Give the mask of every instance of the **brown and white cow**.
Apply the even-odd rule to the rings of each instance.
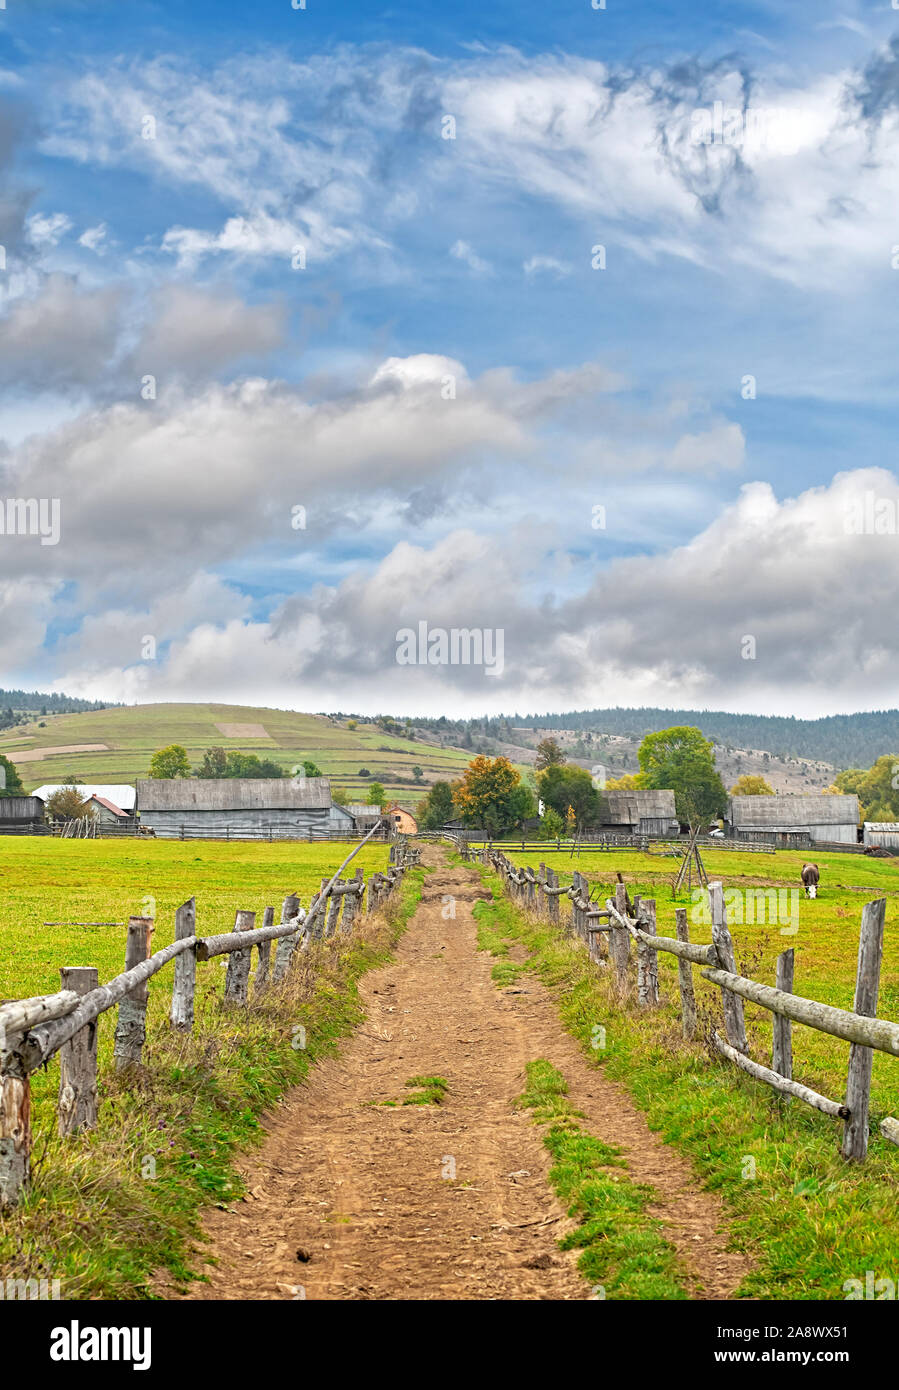
[[[817,887],[819,880],[819,870],[817,865],[812,863],[806,863],[802,866],[801,875],[802,882],[805,888],[806,896],[813,899],[817,897]]]

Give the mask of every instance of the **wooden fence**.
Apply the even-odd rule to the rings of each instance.
[[[364,839],[321,887],[305,912],[294,893],[283,898],[280,923],[274,924],[274,907],[265,907],[262,928],[255,928],[256,912],[237,910],[234,932],[204,938],[196,935],[196,899],[191,898],[176,911],[174,943],[150,955],[153,918],[133,917],[128,920],[124,972],[101,987],[96,967],[60,967],[60,993],[0,1004],[0,1206],[14,1204],[30,1180],[31,1130],[30,1074],[59,1053],[58,1130],[64,1136],[95,1127],[97,1120],[97,1028],[100,1015],[118,1005],[114,1052],[117,1071],[140,1064],[145,1041],[149,979],[174,961],[174,977],[169,1018],[172,1027],[188,1033],[193,1027],[196,965],[217,955],[229,956],[223,996],[226,1005],[248,1008],[252,949],[257,948],[254,997],[286,977],[296,953],[339,932],[348,936],[362,913],[366,890],[368,914],[380,909],[403,879],[406,868],[419,862],[420,851],[399,843],[391,845],[389,868],[364,880],[360,868],[351,880],[340,876],[365,843]],[[278,941],[273,961],[271,955],[272,941]]]
[[[622,1002],[635,999],[641,1009],[659,1005],[658,951],[677,957],[683,1037],[692,1041],[697,1034],[697,1017],[692,966],[701,966],[701,976],[721,989],[725,1037],[714,1031],[712,1041],[719,1055],[784,1096],[795,1098],[844,1123],[841,1152],[846,1160],[864,1160],[868,1151],[870,1090],[874,1049],[899,1057],[899,1024],[876,1017],[884,932],[886,899],[871,901],[863,907],[853,1011],[842,1010],[793,993],[794,952],[791,948],[778,955],[775,988],[738,974],[720,881],[707,886],[712,928],[712,944],[691,943],[686,908],[676,909],[676,938],[657,935],[655,900],[629,897],[625,884],[618,882],[614,896],[601,905],[591,900],[588,880],[575,870],[570,887],[560,886],[558,873],[547,867],[517,869],[501,851],[460,846],[462,857],[489,865],[499,873],[510,896],[525,909],[561,926],[560,899],[570,900],[571,910],[564,923],[566,931],[584,940],[592,960],[605,969],[611,967],[615,991]],[[794,1021],[844,1040],[850,1044],[846,1091],[843,1102],[827,1098],[793,1079],[791,1026]],[[773,1013],[772,1066],[765,1066],[750,1058],[744,1019],[744,999]],[[899,1120],[886,1116],[879,1127],[883,1137],[899,1145]],[[635,971],[630,947],[635,947]]]

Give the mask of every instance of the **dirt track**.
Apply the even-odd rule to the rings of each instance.
[[[697,1189],[686,1162],[654,1136],[622,1090],[587,1063],[577,1044],[562,1030],[553,1002],[542,984],[529,977],[501,992],[491,980],[492,957],[477,950],[471,903],[484,892],[473,870],[446,867],[442,851],[430,849],[425,856],[440,866],[425,880],[424,897],[397,949],[395,964],[367,975],[360,984],[369,1017],[334,1060],[323,1063],[267,1120],[268,1140],[244,1162],[248,1196],[229,1210],[211,1212],[204,1225],[209,1244],[208,1284],[192,1284],[191,1299],[589,1299],[591,1287],[575,1268],[575,1254],[560,1253],[555,1242],[572,1224],[552,1194],[540,1128],[512,1104],[523,1089],[525,1063],[544,1056],[563,1072],[586,1129],[606,1142],[622,1145],[633,1180],[651,1183],[659,1195],[657,1213],[680,1253],[690,1291],[699,1298],[728,1298],[747,1269],[743,1257],[726,1251],[718,1201]],[[421,1074],[443,1076],[450,1086],[443,1106],[383,1106],[376,1102],[403,1099],[407,1079]],[[444,894],[455,897],[455,920],[443,919]]]

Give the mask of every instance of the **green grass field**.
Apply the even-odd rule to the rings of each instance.
[[[564,940],[557,930],[532,921],[500,895],[499,879],[482,869],[494,891],[495,903],[476,907],[485,949],[492,950],[506,979],[532,968],[558,990],[561,1016],[594,1060],[629,1089],[655,1130],[690,1157],[701,1180],[725,1197],[737,1241],[757,1265],[740,1290],[742,1298],[843,1299],[843,1283],[874,1269],[877,1279],[899,1275],[899,1150],[878,1134],[879,1119],[899,1113],[899,1059],[874,1052],[869,1159],[862,1165],[846,1165],[838,1155],[842,1125],[795,1101],[787,1104],[698,1043],[685,1044],[681,1036],[675,958],[659,954],[662,1003],[658,1010],[640,1011],[633,1001],[621,1008],[607,976],[588,961],[585,950]],[[799,898],[797,923],[778,921],[731,923],[739,968],[759,981],[773,984],[776,955],[790,946],[796,950],[795,993],[845,1008],[852,1007],[861,909],[868,898],[888,897],[879,1015],[899,1022],[899,867],[894,861],[814,852],[821,871],[821,896],[813,901]],[[509,854],[515,864],[547,862],[558,870],[562,883],[574,864],[601,890],[595,896],[609,897],[619,868],[631,892],[656,899],[658,932],[674,936],[674,908],[695,906],[687,892],[671,896],[676,863],[630,851],[612,854]],[[833,1099],[843,1099],[850,1045],[816,1031],[793,1025],[794,1077]],[[705,858],[709,874],[729,888],[797,887],[802,855],[787,851],[770,856],[710,852]],[[752,1056],[771,1065],[771,1014],[747,1003],[746,1016]],[[693,970],[697,998],[709,1022],[720,1024],[720,992]],[[506,960],[502,943],[522,942],[532,954],[524,968]],[[691,921],[691,940],[710,941],[710,926]],[[596,1024],[603,1028],[604,1048],[595,1050]]]
[[[84,782],[127,783],[146,776],[154,750],[175,742],[186,747],[193,766],[200,761],[205,748],[220,746],[271,758],[288,771],[304,758],[312,758],[337,786],[346,788],[356,799],[364,800],[371,780],[379,780],[390,793],[412,801],[423,794],[429,781],[459,777],[472,754],[386,733],[374,724],[359,723],[355,730],[346,729],[346,721],[288,711],[232,705],[172,703],[143,705],[45,717],[19,727],[0,736],[0,751],[15,762],[27,790],[75,776]],[[18,761],[18,755],[45,749],[105,744],[105,748],[52,754]],[[265,735],[227,737],[217,725],[261,725]],[[412,767],[421,766],[425,785],[414,786]],[[359,778],[361,768],[368,768],[372,778]]]
[[[257,1116],[362,1020],[355,982],[364,971],[383,961],[420,893],[421,871],[411,871],[385,917],[366,917],[350,939],[335,937],[304,955],[290,978],[238,1013],[222,1005],[225,968],[221,957],[197,968],[196,1025],[191,1035],[173,1034],[167,1023],[174,969],[168,967],[150,981],[145,1069],[131,1081],[115,1074],[112,1061],[115,1009],[102,1016],[99,1027],[100,1116],[97,1129],[62,1141],[54,1131],[59,1068],[55,1060],[32,1078],[35,1181],[31,1193],[13,1214],[0,1215],[0,1271],[4,1276],[61,1279],[63,1297],[146,1297],[154,1270],[169,1268],[179,1280],[189,1276],[188,1250],[203,1203],[232,1201],[241,1190],[232,1165],[235,1152],[263,1136]],[[59,965],[96,965],[103,982],[123,969],[125,927],[43,926],[44,921],[118,921],[148,911],[156,917],[155,949],[173,940],[174,911],[189,895],[197,898],[197,933],[208,934],[232,928],[236,909],[264,910],[295,890],[307,905],[311,894],[340,864],[350,845],[23,840],[4,840],[0,884],[0,998],[18,998],[59,989]],[[367,873],[386,866],[387,848],[365,846],[356,858]],[[295,1047],[300,1024],[305,1047]]]

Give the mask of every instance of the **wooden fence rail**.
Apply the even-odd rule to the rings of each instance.
[[[305,952],[312,942],[335,935],[342,912],[341,935],[351,932],[367,890],[369,913],[381,908],[402,881],[407,868],[418,863],[420,851],[401,844],[392,845],[388,871],[374,873],[367,884],[358,869],[355,878],[345,881],[339,876],[365,843],[379,834],[377,826],[350,853],[304,911],[296,894],[284,898],[280,924],[274,924],[274,908],[266,907],[263,926],[255,928],[255,912],[238,910],[234,932],[207,937],[196,936],[196,906],[193,897],[177,910],[173,944],[150,954],[153,919],[133,917],[128,922],[124,973],[99,986],[95,967],[61,967],[61,990],[54,994],[0,1004],[0,1206],[15,1204],[30,1181],[30,1157],[32,1148],[30,1075],[58,1053],[60,1057],[59,1133],[65,1135],[95,1126],[97,1119],[97,1023],[102,1014],[118,1005],[114,1056],[118,1070],[140,1065],[145,1038],[149,980],[175,961],[170,1026],[189,1033],[193,1027],[196,964],[219,955],[228,956],[224,1003],[237,1008],[248,1008],[252,948],[258,951],[254,998],[286,976],[296,952]],[[271,941],[279,942],[274,967],[270,969]]]
[[[611,966],[616,994],[625,1001],[635,994],[638,1006],[645,1009],[659,1004],[657,952],[676,956],[684,1039],[695,1040],[697,1024],[692,965],[702,965],[701,976],[721,989],[725,1038],[715,1032],[711,1041],[721,1056],[786,1099],[797,1099],[844,1123],[841,1151],[846,1160],[863,1160],[867,1155],[872,1060],[875,1049],[899,1057],[899,1023],[876,1018],[886,905],[885,898],[869,902],[863,908],[854,1007],[847,1011],[793,993],[793,950],[783,952],[778,959],[776,988],[738,974],[720,881],[707,885],[713,937],[711,945],[690,943],[686,909],[676,909],[677,939],[656,934],[654,900],[631,899],[622,881],[601,909],[591,898],[588,881],[575,870],[570,887],[558,887],[558,876],[541,863],[538,870],[519,869],[499,850],[486,846],[478,851],[459,841],[460,854],[495,869],[513,901],[551,921],[558,921],[558,901],[565,896],[572,908],[563,928],[586,943],[591,958],[603,968]],[[851,1043],[845,1101],[832,1100],[793,1079],[791,1027],[794,1021]],[[750,1057],[743,1010],[745,1000],[769,1010],[774,1016],[772,1066],[765,1066]],[[899,1145],[899,1121],[889,1116],[881,1121],[880,1134]],[[630,943],[636,946],[636,982],[631,968]]]

